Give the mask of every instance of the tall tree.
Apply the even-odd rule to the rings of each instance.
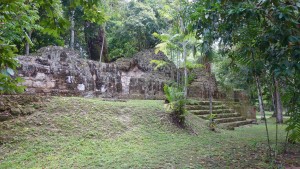
[[[198,36],[203,37],[203,32],[206,31],[212,32],[213,36],[212,39],[221,43],[223,51],[229,51],[241,47],[248,51],[242,58],[246,61],[250,62],[253,57],[258,59],[252,59],[254,65],[257,65],[256,61],[263,60],[266,72],[274,73],[276,79],[293,78],[295,73],[299,70],[299,60],[300,50],[299,52],[300,31],[298,27],[299,23],[299,10],[300,6],[299,2],[293,0],[291,1],[276,0],[268,1],[261,1],[257,0],[251,1],[219,1],[198,1],[196,11],[192,16],[195,20],[195,26],[198,31]],[[294,91],[286,91],[286,94],[289,93]],[[290,85],[298,85],[294,83],[290,83]],[[211,15],[217,16],[212,18]]]

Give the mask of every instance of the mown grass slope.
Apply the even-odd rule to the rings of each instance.
[[[178,128],[170,122],[162,101],[140,100],[132,100],[125,102],[103,101],[99,99],[89,99],[70,97],[54,97],[40,110],[31,115],[0,123],[2,143],[0,147],[0,168],[267,168],[273,166],[265,161],[266,149],[266,138],[263,124],[241,127],[233,131],[220,130],[216,133],[208,131],[203,120],[193,115],[188,115],[187,119],[190,126],[188,130]],[[279,141],[280,147],[285,139],[284,125],[280,125],[279,130]],[[275,140],[275,124],[271,121],[269,125],[272,144]],[[291,159],[293,164],[297,164],[294,159]]]

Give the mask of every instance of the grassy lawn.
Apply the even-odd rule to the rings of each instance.
[[[265,129],[263,124],[240,127],[233,131],[221,130],[217,132],[210,132],[202,119],[190,114],[187,118],[190,128],[189,130],[179,129],[170,122],[162,101],[131,100],[126,102],[103,101],[99,99],[89,99],[70,97],[56,97],[47,102],[45,107],[31,115],[0,123],[0,137],[4,140],[0,146],[0,168],[98,168],[271,168],[275,166],[266,162],[266,138]],[[269,120],[269,128],[272,145],[274,148],[275,138],[275,127],[274,120]],[[279,146],[282,148],[286,134],[284,130],[285,126],[279,125]],[[288,145],[292,150],[299,145]],[[293,160],[289,163],[298,164],[298,161]]]

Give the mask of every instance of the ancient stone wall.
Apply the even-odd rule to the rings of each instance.
[[[36,53],[30,56],[19,56],[18,59],[21,65],[18,72],[19,76],[23,77],[25,81],[23,84],[27,86],[26,93],[32,94],[67,95],[77,95],[91,97],[95,97],[99,96],[104,97],[129,98],[150,99],[164,99],[163,89],[164,83],[176,76],[176,67],[170,63],[168,67],[154,71],[154,66],[150,64],[150,60],[154,59],[167,60],[167,57],[161,53],[157,54],[154,54],[153,50],[149,50],[141,52],[129,59],[123,58],[113,63],[101,63],[94,61],[79,58],[79,54],[74,51],[60,47],[46,47],[41,49]]]
[[[226,97],[225,93],[223,93],[219,91],[217,86],[217,82],[214,75],[212,74],[210,79],[208,72],[202,70],[202,71],[197,70],[190,73],[194,73],[196,76],[196,77],[193,82],[189,85],[188,90],[188,97],[198,99],[208,100],[210,93],[209,91],[211,91],[212,97],[215,99],[223,99]]]
[[[164,99],[163,88],[164,84],[177,79],[177,73],[183,78],[183,71],[177,69],[175,65],[162,53],[155,54],[153,50],[145,50],[138,53],[131,58],[121,58],[112,63],[102,63],[95,61],[80,58],[78,52],[61,47],[44,47],[37,52],[29,56],[19,56],[18,59],[21,65],[18,72],[19,76],[23,77],[25,81],[23,84],[27,86],[26,93],[31,94],[61,95],[72,96],[100,97],[142,99]],[[211,91],[214,99],[223,99],[226,97],[224,93],[218,91],[217,84],[213,74],[210,82],[208,73],[203,70],[198,70],[189,73],[195,73],[196,77],[194,81],[188,86],[188,97],[193,98],[207,100],[209,97],[209,91]],[[150,63],[154,59],[169,62],[166,66],[155,70],[155,66]]]

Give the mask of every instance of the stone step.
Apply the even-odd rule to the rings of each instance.
[[[211,103],[208,101],[194,101],[187,103],[187,105],[208,105]],[[223,105],[223,102],[219,101],[213,101],[212,104],[215,105]]]
[[[209,110],[210,106],[209,108],[209,105],[186,105],[186,109],[189,110]],[[213,107],[211,108],[216,109],[228,109],[228,107],[224,105],[213,105]]]
[[[218,124],[223,123],[227,123],[231,122],[240,121],[247,120],[245,118],[240,116],[241,117],[233,117],[225,118],[215,119],[215,122]]]
[[[214,114],[221,114],[230,113],[234,113],[234,110],[230,109],[216,109],[211,112]],[[192,113],[196,115],[203,115],[210,114],[210,111],[208,110],[189,110],[190,113]]]
[[[220,127],[225,129],[234,130],[235,127],[244,126],[242,125],[252,124],[253,120],[243,120],[241,121],[237,121],[233,122],[225,123],[220,124]]]
[[[232,117],[238,117],[242,116],[238,113],[226,113],[222,114],[216,114],[215,119],[227,118]],[[204,119],[209,119],[207,118],[211,115],[207,114],[209,115],[200,115],[198,116]]]

